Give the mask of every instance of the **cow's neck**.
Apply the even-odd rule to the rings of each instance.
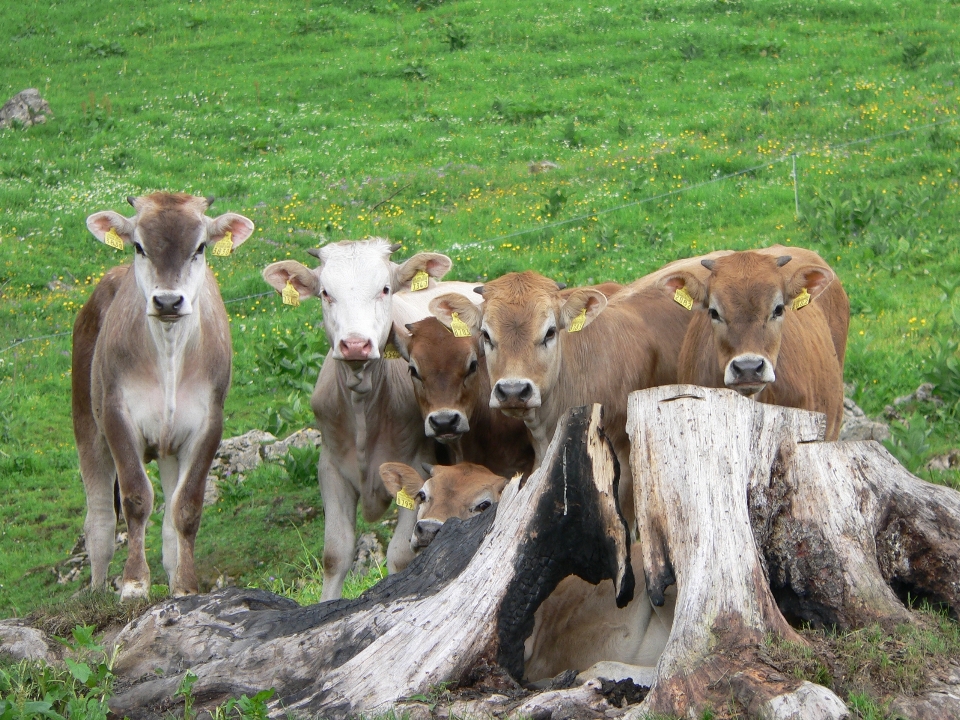
[[[194,312],[173,323],[164,323],[153,317],[148,317],[146,323],[149,336],[152,342],[155,358],[158,378],[163,394],[163,427],[169,427],[172,423],[176,410],[177,390],[182,379],[186,357],[191,349],[200,340],[200,308],[195,307]]]
[[[354,418],[356,456],[361,478],[367,476],[369,452],[368,443],[367,410],[378,402],[385,380],[384,360],[376,359],[362,362],[338,361],[338,373],[348,394],[349,406]]]

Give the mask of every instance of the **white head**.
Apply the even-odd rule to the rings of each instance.
[[[380,237],[362,241],[345,241],[331,244],[309,252],[319,258],[321,265],[313,270],[295,261],[282,261],[269,265],[263,272],[264,279],[276,289],[282,290],[288,282],[297,290],[301,298],[320,296],[322,302],[324,326],[335,359],[350,361],[365,361],[379,358],[387,342],[392,325],[392,303],[394,293],[408,286],[416,273],[422,269],[431,279],[438,279],[448,272],[452,264],[446,256],[434,253],[420,253],[399,265],[391,262],[390,255],[398,248]]]
[[[212,219],[204,214],[214,200],[177,193],[155,193],[137,198],[127,198],[137,213],[130,219],[112,211],[97,212],[87,218],[87,227],[100,242],[107,242],[116,236],[126,245],[133,245],[135,249],[133,268],[137,284],[144,296],[146,313],[149,318],[170,324],[192,314],[205,279],[207,270],[204,251],[207,246],[221,240],[230,232],[233,249],[237,247],[253,233],[254,225],[248,218],[230,212]]]

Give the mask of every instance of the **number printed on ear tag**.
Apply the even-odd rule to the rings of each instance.
[[[122,250],[124,247],[124,241],[112,227],[106,233],[104,237],[104,242],[105,244],[118,250]]]
[[[795,311],[800,309],[808,305],[812,298],[805,287],[800,294],[794,299],[792,307]]]
[[[391,343],[385,347],[382,356],[385,359],[400,359],[402,356],[394,345]]]
[[[213,256],[225,257],[230,255],[233,249],[232,240],[232,232],[227,231],[221,240],[214,244],[212,251]]]
[[[403,488],[401,488],[396,495],[396,504],[401,507],[411,510],[415,510],[416,506],[414,499],[407,494]]]
[[[674,300],[679,304],[688,310],[692,310],[694,302],[694,300],[684,286],[675,290]]]
[[[574,333],[582,330],[586,321],[586,308],[584,307],[576,317],[572,321],[568,329],[568,333]]]
[[[471,332],[469,326],[459,318],[459,314],[456,312],[452,312],[451,329],[455,337],[471,337]]]
[[[295,307],[299,306],[300,302],[300,298],[299,293],[289,279],[281,292],[283,304]]]
[[[429,282],[429,274],[424,270],[418,270],[412,278],[410,288],[411,291],[418,291],[427,289]]]

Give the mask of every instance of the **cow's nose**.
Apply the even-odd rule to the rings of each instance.
[[[368,359],[372,351],[372,344],[370,340],[345,339],[340,341],[340,348],[342,356],[346,360],[364,360]]]
[[[184,301],[183,295],[174,293],[158,293],[153,296],[152,301],[159,315],[178,315],[183,305]]]
[[[453,410],[441,410],[431,413],[428,417],[428,421],[432,429],[436,435],[459,434],[462,415],[458,412]]]
[[[495,395],[498,401],[502,404],[524,404],[530,400],[533,394],[533,387],[531,382],[527,380],[501,380],[496,383],[494,390]]]
[[[757,356],[746,356],[748,357],[736,358],[730,362],[731,371],[738,382],[758,380],[762,377],[766,362],[765,358]]]
[[[443,524],[435,520],[420,520],[415,524],[414,534],[417,547],[425,547],[431,543],[439,531]]]

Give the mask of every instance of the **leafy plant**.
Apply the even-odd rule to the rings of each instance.
[[[97,57],[122,56],[126,54],[126,50],[117,40],[98,39],[86,43],[81,46],[81,50],[90,57]]]
[[[560,212],[569,199],[563,188],[556,187],[544,196],[547,202],[542,209],[542,214],[548,218],[555,218]]]
[[[242,720],[266,720],[269,715],[268,701],[272,698],[276,690],[272,688],[256,693],[252,698],[244,695],[236,699],[232,698],[222,705],[214,709],[212,714],[213,720],[228,720],[234,716]]]
[[[193,709],[193,701],[192,688],[199,677],[191,671],[187,670],[180,682],[177,689],[174,694],[174,698],[182,698],[184,703],[183,716],[183,720],[192,720],[195,716]]]
[[[452,23],[448,22],[445,26],[445,36],[449,47],[449,51],[452,52],[466,48],[469,40],[469,36],[466,30]]]
[[[908,43],[903,45],[902,52],[902,63],[909,69],[916,69],[919,65],[923,56],[927,53],[928,47],[925,42],[920,41],[915,43]]]
[[[284,468],[293,483],[303,486],[314,486],[317,482],[317,466],[321,449],[312,445],[300,448],[291,446],[283,461]]]
[[[931,448],[929,439],[932,429],[928,426],[925,418],[920,413],[915,413],[905,422],[894,423],[891,427],[891,438],[883,442],[887,448],[901,463],[905,467],[912,472],[919,471],[928,456]]]

